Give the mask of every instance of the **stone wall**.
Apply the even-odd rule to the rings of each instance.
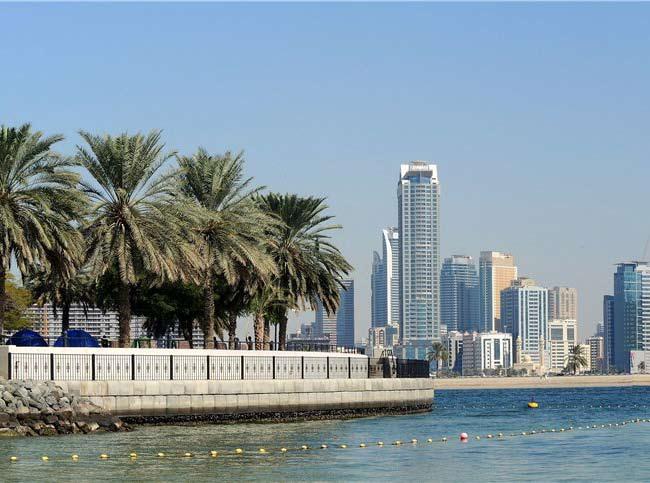
[[[429,410],[433,402],[433,382],[429,379],[342,379],[336,380],[205,381],[56,381],[69,393],[85,397],[115,415],[122,417],[174,417],[186,415],[226,416],[231,415],[285,413],[304,413],[329,411],[358,412],[366,414],[371,410],[391,412],[403,412]]]

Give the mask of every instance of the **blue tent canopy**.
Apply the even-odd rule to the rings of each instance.
[[[83,330],[68,330],[56,340],[53,347],[100,347],[100,346],[96,339],[92,337],[89,333]]]
[[[27,329],[22,329],[11,336],[7,342],[8,345],[12,345],[26,347],[46,347],[49,345],[47,343],[40,334],[31,330]]]

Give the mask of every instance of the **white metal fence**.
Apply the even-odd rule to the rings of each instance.
[[[367,356],[354,354],[258,351],[198,350],[137,349],[35,348],[4,346],[0,348],[0,376],[9,379],[58,380],[79,380],[83,381],[98,380],[124,381],[129,380],[261,380],[284,379],[356,379],[369,377],[369,365]]]

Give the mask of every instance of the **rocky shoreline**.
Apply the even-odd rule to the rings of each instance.
[[[125,431],[131,429],[120,418],[113,416],[102,408],[92,403],[89,399],[65,393],[61,387],[50,381],[42,381],[0,380],[0,436],[47,436],[60,434],[89,433],[104,431]]]

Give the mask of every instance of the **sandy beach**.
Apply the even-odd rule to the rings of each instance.
[[[544,379],[537,377],[464,377],[435,379],[434,390],[457,389],[496,389],[519,388],[561,388],[596,387],[650,386],[650,374],[638,374],[636,375],[605,375],[583,376],[555,376]]]

